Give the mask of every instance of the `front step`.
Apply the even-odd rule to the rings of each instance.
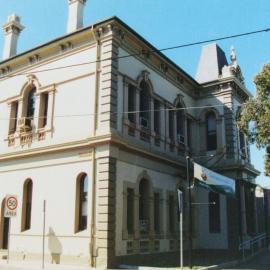
[[[8,253],[7,250],[1,249],[0,252],[0,260],[6,260],[7,258]]]

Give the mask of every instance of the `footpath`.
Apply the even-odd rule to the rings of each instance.
[[[8,264],[6,260],[0,260],[0,270],[42,270],[42,266],[40,262],[20,261],[10,261]],[[254,260],[257,256],[256,256],[243,260],[237,260],[219,264],[215,265],[211,265],[202,267],[198,266],[194,266],[191,270],[217,270],[236,267],[241,264],[249,262],[250,260]],[[46,263],[44,269],[47,270],[96,270],[88,266],[83,266],[55,264]],[[180,270],[180,267],[159,267],[137,266],[131,266],[123,265],[123,268],[118,268],[119,270],[124,268],[126,269],[133,270],[131,269],[138,270]],[[265,257],[269,257],[269,264],[270,262],[269,253],[265,251],[259,254]],[[184,267],[183,270],[190,270],[190,267]]]

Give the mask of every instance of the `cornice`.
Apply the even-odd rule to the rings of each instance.
[[[214,91],[216,93],[220,92],[221,94],[223,91],[223,86],[226,85],[227,85],[232,88],[230,90],[234,92],[233,94],[238,96],[241,97],[242,100],[245,101],[251,97],[252,97],[252,95],[244,85],[236,77],[232,76],[231,77],[223,78],[217,79],[219,80],[209,82],[202,84],[201,85],[200,90],[201,88],[201,92],[206,92],[203,94],[207,94]],[[225,91],[227,90],[226,88]]]
[[[0,62],[0,81],[11,78],[14,76],[23,74],[21,73],[27,73],[26,75],[31,72],[36,73],[37,71],[36,69],[53,62],[58,61],[62,59],[82,51],[92,48],[96,47],[96,42],[94,38],[90,31],[80,36],[80,34],[72,40],[66,38],[56,43],[50,43],[46,46],[34,49],[21,55],[17,55],[16,57],[10,58],[6,61]]]
[[[95,43],[97,39],[103,41],[107,39],[113,38],[118,44],[122,46],[131,53],[140,53],[141,57],[135,56],[141,60],[147,59],[147,52],[151,52],[150,54],[151,62],[143,61],[149,65],[150,65],[167,80],[172,81],[179,88],[184,91],[187,91],[189,95],[197,95],[194,93],[189,93],[192,91],[196,92],[199,85],[194,79],[171,60],[162,53],[131,28],[118,18],[117,17],[113,17],[90,26],[86,27],[67,35],[63,36],[37,47],[8,59],[4,61],[0,62],[0,69],[2,72],[3,76],[6,76],[14,74],[24,68],[29,68],[29,62],[33,65],[39,63],[44,64],[44,60],[48,57],[40,54],[50,48],[59,53],[59,46],[61,51],[69,50],[73,51],[76,46],[72,46],[74,42],[84,38],[89,43],[89,36],[97,35],[92,39]],[[56,54],[51,57],[55,60]],[[141,54],[144,50],[146,54]],[[184,89],[189,88],[189,91]]]
[[[111,141],[111,134],[100,136],[88,138],[81,140],[73,141],[66,143],[59,144],[42,147],[33,148],[29,149],[22,150],[18,150],[14,152],[3,154],[0,155],[0,162],[3,161],[14,160],[29,157],[40,156],[40,155],[53,153],[66,151],[79,148],[96,146],[97,145],[108,143]]]
[[[44,155],[59,153],[72,150],[84,148],[93,148],[102,145],[115,145],[129,151],[137,153],[162,162],[166,162],[168,164],[184,169],[185,165],[185,160],[179,161],[164,154],[156,153],[134,144],[134,145],[129,143],[131,142],[120,136],[116,133],[112,133],[106,135],[87,138],[83,140],[74,141],[66,143],[50,146],[35,148],[8,153],[0,155],[0,163],[6,161],[15,160]]]

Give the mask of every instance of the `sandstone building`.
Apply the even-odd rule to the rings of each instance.
[[[99,267],[106,267],[135,258],[139,261],[150,254],[158,256],[179,250],[179,230],[176,188],[182,189],[185,200],[184,217],[184,248],[188,248],[189,241],[188,220],[188,186],[186,172],[187,156],[211,169],[235,179],[237,187],[236,199],[192,187],[192,202],[217,202],[214,206],[192,207],[193,226],[192,241],[194,250],[220,250],[226,252],[238,249],[239,243],[260,233],[257,218],[254,183],[258,172],[251,164],[249,149],[244,136],[237,128],[236,121],[242,104],[250,97],[233,49],[229,61],[218,44],[210,44],[203,47],[197,75],[194,79],[118,18],[114,17],[84,28],[82,22],[83,10],[86,0],[69,0],[69,16],[67,34],[40,46],[19,54],[16,53],[17,39],[23,28],[19,16],[11,15],[4,27],[5,35],[4,58],[0,64],[0,189],[1,210],[0,229],[0,249],[7,250],[9,230],[11,257],[22,260],[41,259],[43,216],[43,204],[46,200],[46,260],[58,263],[83,264]],[[19,203],[17,217],[12,219],[10,228],[8,219],[4,217],[4,199],[7,194],[17,194]]]

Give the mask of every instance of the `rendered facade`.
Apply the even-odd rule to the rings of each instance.
[[[229,64],[223,51],[215,43],[203,47],[196,80],[191,77],[115,16],[89,27],[82,28],[82,17],[85,0],[69,0],[68,34],[24,53],[16,55],[17,38],[23,28],[18,17],[13,14],[4,28],[6,36],[3,60],[0,64],[0,131],[0,198],[2,203],[0,225],[0,248],[4,257],[8,242],[7,234],[10,230],[10,242],[11,258],[22,260],[41,259],[43,220],[43,205],[46,200],[46,260],[58,263],[83,264],[102,268],[136,260],[142,260],[150,254],[158,256],[179,251],[179,235],[177,187],[184,192],[184,248],[189,248],[189,222],[188,185],[186,173],[187,157],[209,168],[236,180],[238,200],[194,187],[191,192],[193,203],[217,202],[214,206],[192,207],[192,241],[194,250],[219,250],[227,252],[237,250],[239,243],[262,232],[258,224],[255,194],[255,179],[259,172],[251,165],[248,145],[236,125],[240,105],[251,96],[247,90],[233,48]],[[17,194],[19,203],[17,218],[12,219],[10,228],[8,219],[4,217],[4,199],[7,194]]]

